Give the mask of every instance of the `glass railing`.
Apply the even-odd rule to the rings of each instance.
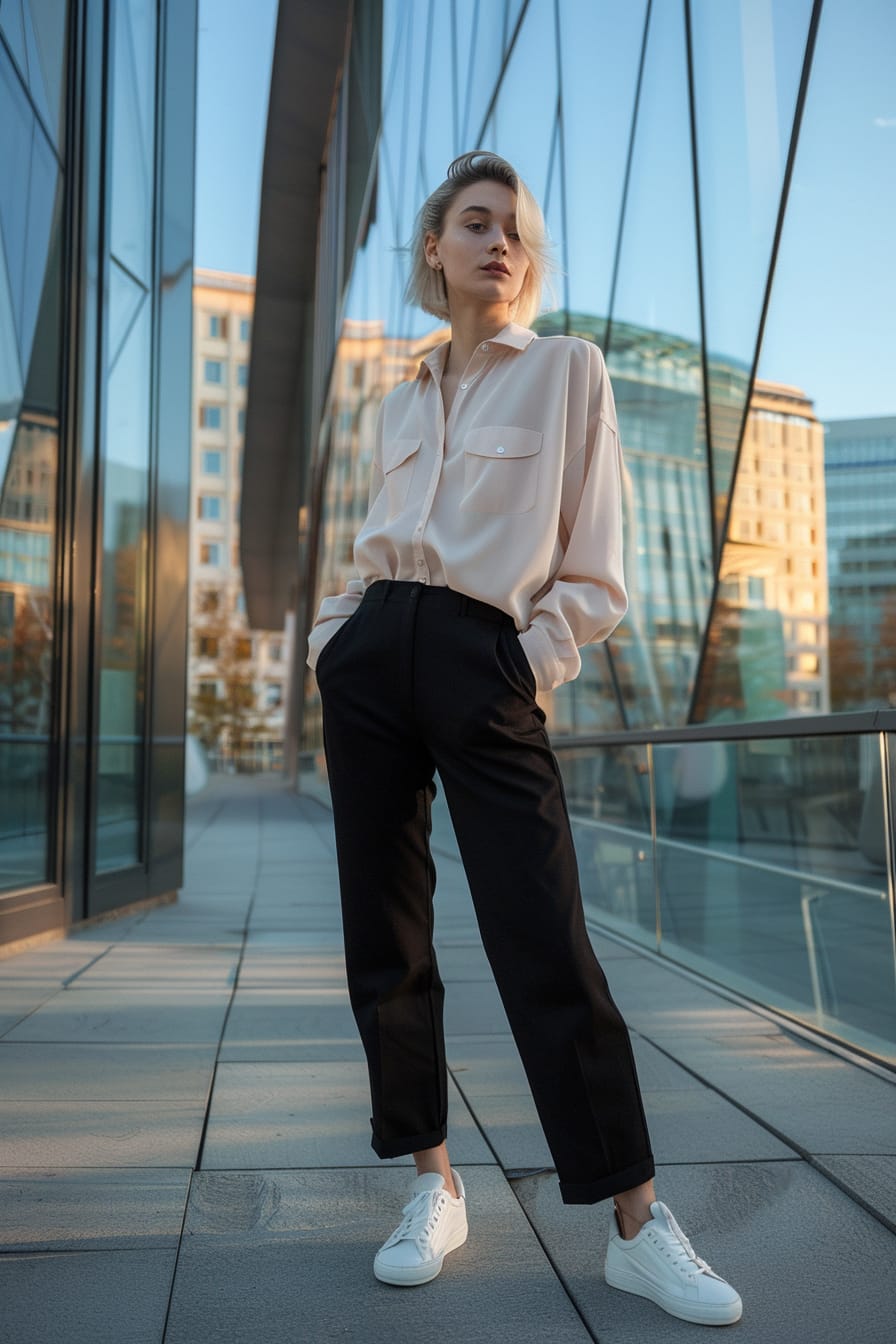
[[[894,714],[866,714],[832,719],[633,735],[592,741],[554,739],[571,813],[586,909],[593,920],[751,999],[896,1064],[896,940],[894,930],[893,806]]]

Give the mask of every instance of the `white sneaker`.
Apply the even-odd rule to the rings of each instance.
[[[723,1326],[738,1321],[742,1314],[742,1302],[738,1293],[697,1255],[665,1203],[655,1202],[650,1205],[652,1219],[643,1226],[635,1238],[626,1241],[619,1235],[611,1235],[607,1248],[604,1277],[611,1286],[651,1299],[672,1315],[693,1323]]]
[[[411,1286],[425,1283],[436,1277],[441,1270],[444,1256],[464,1243],[468,1234],[464,1186],[457,1172],[452,1168],[452,1175],[458,1198],[452,1198],[445,1189],[443,1177],[436,1173],[426,1173],[416,1178],[411,1189],[411,1197],[403,1210],[403,1220],[379,1250],[374,1261],[374,1274],[380,1281],[397,1286]]]

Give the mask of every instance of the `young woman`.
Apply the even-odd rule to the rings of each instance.
[[[417,217],[407,298],[451,325],[451,338],[424,359],[414,380],[394,387],[380,406],[366,520],[353,545],[358,574],[343,594],[323,599],[310,635],[308,663],[317,673],[335,828],[350,998],[367,1057],[372,1099],[372,1147],[384,1159],[413,1153],[418,1173],[401,1221],[375,1257],[374,1272],[386,1284],[419,1285],[439,1274],[445,1255],[467,1240],[465,1190],[446,1147],[447,1087],[442,1018],[443,991],[432,943],[435,870],[429,847],[435,770],[439,770],[484,943],[554,1160],[564,1203],[615,1202],[615,1233],[609,1241],[604,1275],[613,1286],[651,1298],[674,1316],[707,1324],[731,1324],[742,1314],[739,1295],[698,1257],[653,1187],[654,1166],[629,1037],[587,936],[564,788],[536,697],[579,675],[579,646],[607,638],[626,611],[621,538],[620,454],[613,395],[601,351],[582,339],[533,333],[550,252],[541,210],[507,161],[479,151],[459,156]]]

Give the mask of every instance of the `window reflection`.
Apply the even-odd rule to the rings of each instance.
[[[110,274],[106,421],[103,444],[103,540],[100,643],[99,741],[97,756],[96,865],[98,871],[132,866],[142,859],[143,778],[145,743],[145,667],[147,606],[152,306],[150,298],[154,138],[153,116],[156,51],[156,7],[145,0],[119,0],[114,9],[114,69],[110,95],[113,144],[111,194],[113,199]]]
[[[804,713],[828,713],[831,706],[828,664],[828,603],[824,460],[824,432],[808,399],[797,389],[757,380],[752,397],[719,572],[718,595],[703,661],[694,720],[764,719]]]
[[[447,334],[425,314],[401,308],[404,260],[399,250],[421,201],[494,100],[493,113],[480,143],[515,160],[546,206],[558,258],[568,274],[556,286],[565,303],[538,319],[538,333],[572,332],[602,346],[613,381],[625,461],[626,558],[630,611],[605,648],[584,650],[581,678],[542,700],[553,732],[788,717],[896,703],[896,533],[890,502],[896,494],[896,413],[892,389],[896,279],[888,244],[896,208],[896,123],[889,105],[896,10],[877,4],[827,0],[822,11],[777,257],[771,256],[812,11],[810,0],[774,0],[750,13],[698,0],[691,5],[693,105],[682,6],[570,2],[559,7],[537,0],[521,9],[522,26],[505,66],[507,24],[499,32],[502,9],[463,2],[456,12],[469,20],[456,62],[435,60],[434,52],[452,50],[450,11],[431,6],[424,22],[396,2],[383,6],[383,113],[373,212],[348,278],[344,323],[333,380],[322,394],[320,547],[309,611],[353,576],[351,544],[366,511],[372,426],[379,399]],[[306,745],[319,747],[315,686],[310,678]],[[751,386],[770,266],[775,265],[756,378]],[[617,57],[595,87],[595,55],[609,50]],[[634,104],[644,22],[649,17],[643,78]]]
[[[21,14],[4,5],[0,20],[5,45],[0,41],[0,147],[4,168],[0,230],[0,889],[38,884],[53,877],[50,841],[51,780],[54,763],[54,666],[56,627],[55,583],[59,430],[61,176],[52,140],[65,132],[62,118],[67,6],[59,5],[37,14]],[[42,65],[27,57],[27,42],[40,41]]]
[[[876,1048],[896,1040],[896,998],[893,985],[893,943],[888,900],[880,738],[856,736],[686,743],[653,747],[657,809],[657,849],[663,949],[745,993],[793,1012],[823,1028]]]
[[[0,887],[22,886],[41,881],[47,876],[48,778],[53,706],[53,634],[54,628],[53,573],[55,541],[58,434],[54,418],[23,412],[11,433],[12,444],[0,491]]]

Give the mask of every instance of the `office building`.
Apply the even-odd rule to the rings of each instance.
[[[254,278],[197,269],[194,278],[194,347],[191,498],[190,613],[190,652],[188,666],[188,725],[207,749],[212,763],[223,768],[255,771],[282,767],[286,701],[286,674],[290,659],[290,627],[269,631],[251,629],[247,621],[239,552],[240,491],[254,291]]]

